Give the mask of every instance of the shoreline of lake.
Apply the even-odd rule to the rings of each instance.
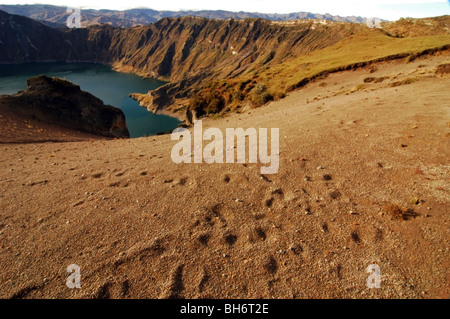
[[[0,71],[0,94],[14,94],[26,88],[26,80],[31,77],[43,74],[62,78],[80,86],[82,90],[89,92],[100,99],[106,104],[120,108],[125,114],[132,138],[157,135],[163,132],[167,133],[178,127],[183,121],[179,116],[165,112],[155,114],[140,106],[138,102],[129,97],[129,93],[138,92],[145,94],[167,83],[159,80],[141,77],[133,73],[120,72],[105,64],[92,62],[82,62],[70,63],[49,61],[47,62],[29,62],[18,64],[13,63],[7,64]]]

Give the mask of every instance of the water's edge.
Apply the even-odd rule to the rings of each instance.
[[[183,119],[166,112],[155,114],[140,106],[138,102],[129,97],[130,93],[138,92],[144,94],[168,83],[155,79],[142,77],[133,73],[119,71],[107,64],[88,61],[67,62],[49,61],[42,62],[2,63],[9,67],[0,69],[0,94],[14,94],[26,88],[26,79],[42,74],[62,78],[80,86],[83,91],[87,91],[100,99],[106,104],[114,106],[122,110],[125,114],[127,121],[127,125],[133,138],[169,133],[181,124]]]

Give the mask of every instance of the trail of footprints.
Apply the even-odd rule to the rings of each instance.
[[[212,240],[219,241],[226,247],[231,248],[241,240],[238,234],[229,229],[227,214],[231,213],[223,203],[219,203],[209,208],[203,208],[200,214],[196,216],[192,224],[190,233],[199,248],[208,248]],[[184,298],[186,287],[184,281],[186,266],[181,260],[171,271],[166,282],[160,284],[160,298],[173,299]],[[153,258],[163,255],[166,251],[165,245],[171,245],[165,240],[157,240],[148,247],[139,247],[135,249],[131,249],[114,263],[112,267],[116,268],[132,262],[147,260],[151,262]],[[95,298],[122,298],[128,295],[131,286],[127,279],[120,282],[108,281],[100,286],[95,294]],[[278,261],[272,254],[268,254],[264,259],[262,266],[267,278],[269,286],[280,267]],[[254,226],[247,237],[247,242],[251,244],[267,241],[268,237],[267,227],[262,224]],[[285,195],[281,188],[276,188],[268,193],[261,207],[272,208],[277,203],[283,203]],[[206,268],[203,266],[197,284],[197,293],[202,294],[206,289],[211,277]],[[292,254],[300,256],[303,252],[303,247],[299,244],[294,244],[288,249]],[[359,231],[355,229],[349,235],[350,239],[358,245],[362,242]],[[166,184],[186,185],[188,178],[183,177],[175,181],[171,179],[165,180]],[[338,278],[342,278],[342,268],[340,264],[332,270]],[[375,236],[375,241],[381,241],[383,237],[383,231],[377,228]],[[253,218],[257,221],[262,220],[267,216],[263,213],[255,213]],[[330,233],[330,228],[325,221],[321,226],[322,233]],[[335,191],[330,194],[331,199],[337,199],[342,196],[339,191]],[[116,171],[114,176],[119,178],[126,175],[128,171]],[[222,181],[227,184],[233,182],[231,177],[225,174]],[[261,180],[265,183],[274,183],[268,177],[261,175]],[[124,186],[121,181],[110,183],[110,187]],[[91,176],[95,179],[101,179],[105,174],[98,173]],[[323,175],[323,181],[328,182],[332,180],[331,175]],[[310,211],[309,201],[306,201],[306,210]],[[311,197],[307,192],[303,187],[303,195]],[[148,176],[144,170],[139,176]]]

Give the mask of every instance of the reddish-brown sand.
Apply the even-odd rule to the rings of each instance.
[[[176,142],[165,136],[126,140],[106,140],[15,118],[13,114],[1,114],[0,149],[0,298],[406,298],[449,298],[449,291],[450,113],[450,77],[434,75],[437,65],[449,62],[449,55],[441,54],[406,63],[398,61],[331,75],[291,94],[283,100],[216,120],[204,119],[205,128],[280,128],[280,169],[277,175],[260,176],[260,164],[173,164],[170,151]],[[81,270],[81,290],[66,287],[67,265],[78,264]],[[381,289],[368,289],[366,267],[375,263],[381,268]],[[385,204],[394,204],[414,212],[406,220],[394,218],[385,208]],[[390,87],[394,82],[417,77],[414,83]],[[362,85],[366,77],[386,78],[381,82]]]

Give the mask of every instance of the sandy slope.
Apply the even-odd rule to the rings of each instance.
[[[271,176],[261,176],[259,165],[225,164],[173,164],[170,156],[173,143],[169,136],[117,141],[96,140],[64,143],[0,144],[0,297],[45,298],[360,298],[449,298],[449,217],[450,185],[449,140],[450,126],[449,95],[450,77],[436,78],[433,73],[436,65],[449,61],[448,56],[440,55],[405,64],[401,61],[376,65],[377,71],[366,69],[332,75],[265,107],[217,120],[204,120],[204,127],[255,127],[280,127],[280,172]],[[417,216],[407,221],[393,219],[382,208],[387,203],[394,203],[414,210]],[[79,264],[82,274],[82,289],[71,290],[65,286],[69,264]],[[371,264],[379,264],[382,275],[381,289],[368,289],[366,268]],[[351,93],[366,77],[388,77],[388,79]],[[418,82],[391,88],[389,83],[420,75]]]

